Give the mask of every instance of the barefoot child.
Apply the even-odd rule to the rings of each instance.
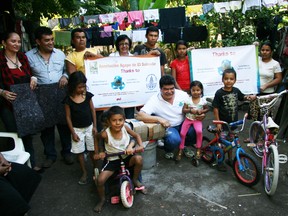
[[[86,85],[87,80],[84,74],[80,71],[76,71],[70,75],[68,82],[68,96],[64,99],[67,123],[72,135],[72,144],[71,153],[77,154],[80,165],[82,172],[82,176],[78,182],[81,186],[87,183],[87,171],[85,165],[84,155],[85,149],[85,145],[90,154],[89,155],[94,165],[93,155],[94,151],[94,145],[95,137],[97,132],[96,125],[96,118],[95,109],[92,101],[93,93],[87,92]]]
[[[184,107],[183,105],[182,111],[186,116],[186,117],[182,125],[180,134],[181,138],[181,142],[179,147],[179,151],[176,157],[176,161],[180,161],[181,159],[182,153],[184,148],[186,135],[191,125],[193,125],[196,133],[197,138],[196,141],[196,146],[197,150],[196,157],[198,159],[200,159],[200,150],[202,143],[202,122],[201,120],[197,120],[197,115],[201,115],[208,112],[209,111],[206,100],[202,98],[203,94],[203,86],[201,82],[199,81],[192,81],[190,85],[190,92],[192,97],[190,101],[185,102]]]
[[[142,141],[140,135],[136,133],[128,127],[124,125],[125,121],[125,116],[124,111],[121,107],[117,106],[112,106],[107,112],[108,128],[100,133],[100,138],[104,139],[105,146],[105,150],[107,154],[116,153],[120,152],[125,151],[125,155],[109,157],[104,160],[103,166],[97,180],[97,187],[98,193],[100,200],[94,209],[96,212],[100,212],[105,202],[105,183],[114,172],[120,170],[120,157],[122,157],[126,167],[132,167],[134,172],[133,173],[132,180],[135,187],[139,188],[143,186],[139,181],[138,177],[142,169],[142,155],[133,155],[133,148],[135,145],[135,139],[139,146],[137,149],[139,151],[143,149]],[[101,152],[102,148],[99,148],[99,155],[95,154],[94,158],[104,158],[106,153]],[[129,138],[131,135],[134,139]]]

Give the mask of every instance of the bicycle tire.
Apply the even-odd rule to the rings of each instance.
[[[272,143],[269,147],[267,154],[267,162],[266,166],[264,170],[264,185],[266,194],[270,196],[274,195],[276,191],[278,183],[279,175],[279,156],[277,147],[273,144]]]
[[[131,208],[133,204],[134,198],[134,196],[132,186],[130,182],[129,181],[125,181],[123,182],[122,182],[120,190],[120,195],[122,203],[125,208]]]
[[[212,163],[214,160],[215,159],[213,153],[209,144],[211,140],[208,137],[204,136],[202,141],[202,145],[203,147],[201,148],[202,154],[201,156],[202,160],[208,163]]]
[[[251,125],[249,131],[249,136],[250,142],[256,144],[256,146],[252,148],[253,152],[259,157],[262,158],[263,156],[263,151],[265,143],[265,132],[260,122],[258,121],[254,121]]]
[[[233,171],[238,181],[242,184],[249,187],[256,185],[259,181],[261,177],[261,169],[260,165],[256,159],[251,155],[247,153],[240,153],[239,156],[242,166],[243,164],[244,171],[241,171],[239,168],[239,163],[236,156],[234,159],[233,164]]]

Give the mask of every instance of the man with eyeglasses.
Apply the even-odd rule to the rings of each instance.
[[[174,159],[174,150],[178,149],[181,141],[180,132],[182,124],[184,120],[184,115],[181,111],[185,101],[190,101],[189,97],[187,93],[182,91],[175,88],[176,83],[174,78],[170,75],[165,75],[161,77],[159,83],[160,87],[160,91],[152,96],[141,109],[137,114],[137,119],[144,122],[149,123],[159,123],[166,128],[166,134],[164,138],[164,149],[166,153],[165,156],[166,159]],[[196,143],[196,136],[194,128],[191,126],[187,134],[187,135],[192,143]],[[205,119],[205,114],[201,114],[203,115],[198,116],[199,120]]]

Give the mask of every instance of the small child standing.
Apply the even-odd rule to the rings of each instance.
[[[198,159],[200,159],[200,153],[201,155],[200,149],[202,145],[202,122],[201,120],[197,120],[197,115],[201,115],[208,112],[209,111],[206,100],[202,98],[203,94],[203,86],[201,82],[199,81],[192,81],[190,85],[190,91],[192,98],[192,100],[188,102],[187,100],[184,105],[182,111],[186,116],[186,117],[182,125],[180,134],[181,138],[181,142],[179,147],[179,151],[176,157],[176,161],[180,161],[185,144],[185,141],[186,135],[191,125],[193,125],[196,133],[197,138],[196,141],[196,146],[197,150],[196,157]]]
[[[80,71],[76,71],[69,76],[68,85],[68,96],[64,99],[66,116],[67,123],[72,135],[72,144],[71,153],[77,154],[80,165],[82,172],[82,176],[78,182],[81,186],[87,183],[87,171],[85,165],[84,153],[85,151],[85,144],[90,157],[94,166],[93,154],[95,142],[95,138],[97,133],[96,124],[96,118],[95,109],[92,100],[93,94],[87,91],[86,86],[87,79],[84,74]]]
[[[100,133],[100,139],[103,139],[105,144],[105,150],[107,154],[119,153],[125,151],[125,155],[109,157],[104,160],[102,168],[97,180],[97,186],[98,194],[100,198],[99,202],[94,209],[97,212],[101,212],[103,206],[105,202],[105,182],[112,176],[114,172],[119,170],[121,162],[120,156],[127,167],[133,167],[133,175],[132,180],[135,188],[139,188],[143,187],[143,186],[138,179],[138,177],[142,169],[143,163],[141,155],[133,155],[133,148],[137,142],[139,146],[136,150],[140,151],[144,149],[140,135],[136,133],[127,126],[125,124],[125,115],[124,111],[121,107],[117,106],[113,106],[107,111],[106,115],[108,123],[108,127]],[[99,155],[95,154],[94,158],[104,158],[105,156],[104,150],[99,145]],[[144,193],[147,192],[145,188],[140,190]],[[132,139],[129,137],[132,136]]]
[[[184,41],[183,40],[179,40],[176,44],[176,52],[177,58],[172,61],[170,65],[171,70],[171,74],[174,78],[176,81],[176,88],[182,90],[189,92],[190,80],[190,73],[189,62],[188,58],[187,53],[188,44]]]
[[[212,103],[215,120],[218,120],[225,121],[228,123],[234,122],[238,120],[238,99],[239,101],[248,100],[253,100],[252,96],[245,96],[238,88],[234,87],[233,87],[236,82],[236,73],[234,69],[225,69],[222,75],[222,81],[224,85],[225,86],[216,91],[213,102]],[[228,158],[225,162],[230,166],[232,166],[232,149],[228,151]],[[220,171],[226,171],[226,167],[222,164],[218,167]],[[217,128],[219,132],[222,130],[222,125],[218,123]]]

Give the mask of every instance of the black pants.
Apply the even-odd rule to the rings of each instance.
[[[7,176],[0,176],[0,210],[1,216],[18,216],[23,215],[30,209],[29,202],[37,187],[41,180],[41,176],[36,172],[30,168],[25,165],[14,163],[12,163],[12,169]]]

